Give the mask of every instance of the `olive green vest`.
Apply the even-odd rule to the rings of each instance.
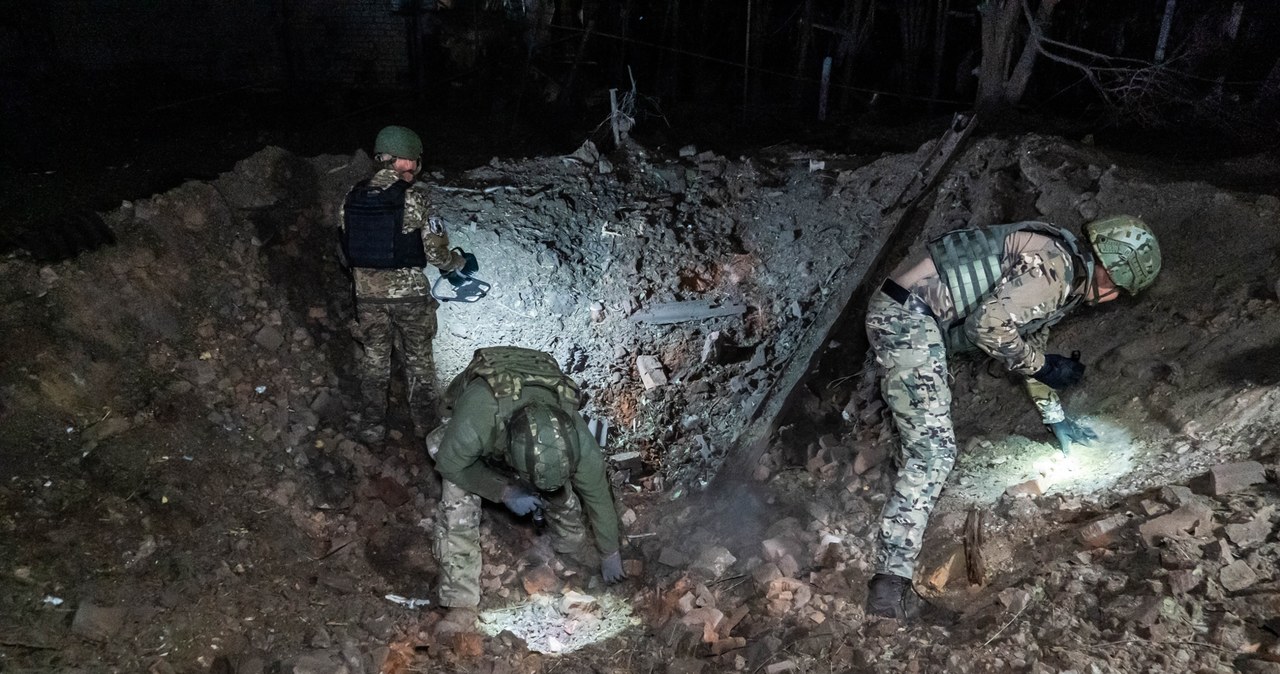
[[[555,392],[563,410],[574,414],[581,406],[583,401],[579,387],[572,379],[563,374],[555,360],[550,354],[528,348],[504,346],[476,349],[471,362],[451,384],[444,397],[443,406],[447,416],[451,416],[452,406],[466,385],[478,377],[486,381],[499,403],[499,414],[504,420],[525,403],[521,396],[526,386],[536,386]]]
[[[1042,222],[1026,221],[979,229],[975,228],[955,230],[932,240],[928,245],[928,251],[939,273],[945,282],[956,310],[957,317],[953,324],[942,326],[948,352],[954,354],[972,351],[977,348],[964,333],[964,321],[1000,279],[1003,273],[1001,264],[1006,238],[1016,232],[1027,231],[1052,237],[1062,243],[1073,260],[1072,278],[1067,280],[1069,286],[1074,284],[1076,275],[1092,278],[1094,258],[1082,248],[1078,239],[1071,232]],[[1025,336],[1057,323],[1084,298],[1077,294],[1048,316],[1031,321],[1019,327],[1018,333]]]

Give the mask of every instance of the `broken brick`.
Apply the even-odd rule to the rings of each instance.
[[[1146,544],[1151,547],[1159,538],[1183,538],[1190,532],[1202,535],[1212,526],[1213,512],[1209,506],[1193,502],[1170,513],[1148,521],[1139,526],[1139,532]]]
[[[1232,592],[1246,588],[1258,582],[1258,577],[1251,567],[1243,560],[1236,560],[1222,569],[1219,576],[1219,580],[1225,589]]]
[[[1041,479],[1037,478],[1015,485],[1010,486],[1006,489],[1005,494],[1012,497],[1035,497],[1043,495],[1045,486],[1046,486]]]
[[[1245,461],[1235,463],[1223,464],[1213,467],[1210,471],[1210,486],[1211,494],[1216,496],[1230,493],[1241,490],[1255,484],[1266,482],[1266,472],[1264,467],[1256,461]]]
[[[858,452],[853,464],[854,472],[859,475],[863,475],[873,468],[884,462],[887,457],[887,445],[877,442],[871,442],[862,445]]]
[[[718,630],[725,617],[722,612],[714,608],[696,608],[685,614],[681,619],[684,624],[692,628],[701,630],[701,638],[704,643],[714,643],[718,638]]]
[[[636,357],[636,366],[645,389],[653,389],[667,384],[667,377],[661,363],[656,356],[648,355],[644,355]]]
[[[1084,527],[1078,531],[1079,538],[1088,548],[1096,548],[1107,547],[1113,543],[1118,533],[1128,522],[1128,517],[1123,514],[1116,514],[1094,522]]]
[[[557,592],[560,588],[560,582],[553,570],[546,564],[528,568],[522,575],[521,580],[527,594],[532,595]]]

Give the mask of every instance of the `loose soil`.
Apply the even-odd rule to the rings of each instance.
[[[964,450],[931,525],[918,585],[934,601],[963,615],[953,624],[902,629],[861,614],[879,506],[892,476],[893,429],[866,376],[856,320],[840,329],[770,451],[745,483],[711,482],[739,454],[732,442],[843,275],[867,273],[849,266],[853,251],[882,235],[880,219],[929,150],[862,157],[780,145],[733,158],[700,148],[627,146],[604,155],[588,143],[570,155],[505,160],[428,175],[424,185],[456,244],[476,253],[493,293],[474,305],[444,305],[436,351],[445,382],[478,346],[512,343],[550,351],[592,394],[583,413],[609,425],[610,476],[623,513],[632,580],[604,589],[589,566],[555,556],[528,523],[486,507],[484,609],[510,609],[534,594],[555,599],[566,626],[591,628],[602,609],[574,592],[624,599],[638,620],[620,634],[565,655],[534,653],[517,634],[435,639],[436,611],[387,598],[431,600],[436,567],[429,541],[439,483],[399,400],[387,442],[368,445],[357,440],[350,290],[334,256],[334,211],[347,187],[371,169],[364,153],[303,158],[269,146],[212,181],[194,181],[102,214],[118,243],[47,265],[15,253],[1,261],[0,452],[0,671],[163,672],[652,671],[841,672],[1276,671],[1277,425],[1280,415],[1279,199],[1231,189],[1059,137],[980,137],[963,152],[926,208],[925,237],[957,227],[1038,218],[1075,228],[1101,213],[1132,212],[1150,221],[1162,240],[1165,273],[1143,296],[1079,312],[1054,331],[1055,350],[1081,350],[1090,373],[1065,404],[1099,428],[1104,442],[1060,458],[1019,386],[978,359],[953,362],[956,425]],[[674,302],[743,307],[735,314],[660,325],[642,318]],[[983,577],[967,580],[961,543],[970,509],[983,514]],[[1221,464],[1252,459],[1271,481],[1225,487],[1204,477]],[[668,383],[646,389],[637,357],[655,356]],[[1035,478],[1043,496],[1012,498],[1004,490]],[[1108,537],[1081,536],[1088,525],[1107,520]]]

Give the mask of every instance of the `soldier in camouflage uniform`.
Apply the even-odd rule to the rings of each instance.
[[[619,546],[619,522],[605,471],[603,454],[578,412],[582,399],[575,383],[563,374],[550,354],[517,347],[492,347],[477,350],[470,365],[450,385],[442,402],[442,415],[449,420],[427,438],[428,449],[444,482],[436,518],[434,551],[440,567],[439,602],[451,612],[441,624],[442,631],[466,629],[473,625],[480,598],[481,549],[479,540],[480,498],[502,504],[518,515],[544,512],[556,552],[578,559],[587,544],[584,512],[594,534],[594,544],[602,558],[601,575],[607,584],[624,579]]]
[[[909,620],[920,606],[911,581],[930,513],[956,460],[957,446],[950,415],[951,399],[947,355],[977,349],[1024,377],[1028,393],[1065,454],[1072,443],[1090,443],[1097,435],[1065,414],[1057,391],[1080,381],[1085,367],[1077,358],[1044,353],[1049,329],[1078,304],[1096,304],[1117,298],[1120,288],[1132,295],[1154,283],[1161,259],[1157,241],[1147,224],[1131,216],[1115,216],[1086,224],[1087,246],[1066,230],[1034,221],[947,233],[929,244],[927,254],[904,262],[871,298],[866,320],[867,335],[882,377],[881,390],[900,435],[899,471],[894,488],[883,507],[874,575],[869,584],[867,614]]]
[[[358,325],[356,338],[365,351],[360,366],[363,407],[363,438],[373,442],[383,438],[394,343],[404,364],[411,415],[419,434],[425,434],[433,420],[433,408],[436,403],[432,341],[436,332],[436,303],[423,267],[431,264],[446,273],[464,268],[466,260],[460,252],[450,250],[448,236],[439,220],[430,216],[428,200],[422,192],[410,189],[421,167],[422,142],[412,130],[391,125],[381,130],[375,141],[375,158],[378,168],[372,177],[355,185],[344,200],[340,221],[343,262],[353,277]]]

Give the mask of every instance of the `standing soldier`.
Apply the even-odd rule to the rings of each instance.
[[[582,400],[577,385],[561,371],[550,354],[517,347],[478,348],[471,363],[449,386],[441,408],[448,421],[427,439],[428,449],[444,482],[436,517],[434,550],[439,567],[439,603],[450,610],[440,625],[441,633],[472,629],[480,599],[481,550],[479,533],[481,498],[503,504],[516,515],[545,514],[555,552],[580,560],[587,548],[584,512],[593,532],[595,547],[601,556],[601,576],[607,584],[624,579],[619,546],[619,521],[606,475],[603,454],[578,411]]]
[[[393,345],[397,343],[404,365],[411,416],[419,434],[425,434],[433,420],[432,408],[436,401],[432,341],[437,329],[436,310],[438,306],[423,268],[430,263],[445,273],[463,269],[470,257],[450,250],[447,233],[439,220],[429,216],[429,204],[422,192],[410,189],[421,167],[422,143],[416,132],[401,126],[386,126],[376,136],[374,148],[377,169],[373,176],[354,185],[344,200],[341,222],[341,249],[344,266],[351,270],[359,326],[356,337],[365,351],[360,367],[362,395],[362,438],[373,443],[384,437]]]
[[[1065,455],[1072,443],[1090,444],[1096,437],[1092,430],[1067,416],[1056,392],[1080,381],[1085,367],[1078,359],[1044,352],[1049,328],[1080,303],[1097,304],[1117,298],[1120,288],[1133,295],[1153,284],[1161,265],[1160,248],[1150,228],[1136,217],[1114,216],[1086,224],[1087,245],[1064,229],[1036,221],[951,232],[929,243],[927,255],[904,262],[872,297],[865,320],[869,341],[882,376],[881,389],[900,435],[899,470],[894,488],[882,510],[874,577],[869,582],[866,614],[910,621],[917,614],[919,599],[912,586],[913,572],[930,515],[958,453],[950,413],[947,356],[974,346],[1024,378],[1030,395]]]

